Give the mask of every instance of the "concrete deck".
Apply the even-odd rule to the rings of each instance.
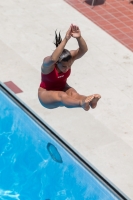
[[[103,174],[130,198],[133,199],[133,129],[132,121],[133,117],[133,55],[131,51],[117,41],[88,19],[62,0],[52,1],[40,0],[26,1],[6,0],[1,2],[0,11],[0,22],[1,26],[0,33],[0,82],[13,81],[23,92],[16,95],[33,110],[54,129]],[[75,62],[72,69],[72,73],[67,82],[76,89],[79,93],[87,95],[95,93],[99,93],[102,97],[96,109],[86,112],[80,108],[73,109],[61,108],[50,110],[43,108],[38,101],[37,92],[39,85],[41,76],[40,74],[42,61],[44,57],[50,55],[55,48],[53,43],[54,37],[54,32],[56,29],[61,30],[62,38],[71,23],[76,24],[80,27],[83,36],[87,43],[89,49],[85,56]],[[70,50],[78,47],[76,40],[72,38],[68,43],[66,47]]]

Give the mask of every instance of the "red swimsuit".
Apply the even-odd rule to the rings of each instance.
[[[47,74],[45,74],[41,73],[42,83],[41,81],[40,87],[45,88],[43,89],[49,90],[62,91],[64,88],[66,84],[67,79],[69,76],[71,72],[71,69],[69,69],[66,73],[60,72],[62,73],[58,73],[58,72],[56,68],[56,66],[53,71],[51,73]]]

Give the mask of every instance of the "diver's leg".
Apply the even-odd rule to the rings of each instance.
[[[85,110],[87,111],[90,108],[89,103],[94,97],[93,95],[86,98],[85,100],[73,98],[66,93],[67,92],[61,91],[48,91],[42,88],[39,88],[38,92],[38,96],[40,101],[43,106],[50,109],[55,108],[62,106],[64,106],[68,108],[72,108],[81,107]]]
[[[71,96],[73,98],[78,99],[84,101],[85,101],[86,98],[91,96],[80,95],[75,89],[71,87],[67,84],[66,89],[65,87],[65,92],[69,95],[67,96]],[[91,100],[89,104],[91,107],[92,108],[94,109],[97,105],[98,100],[102,97],[98,94],[94,94],[94,98]]]

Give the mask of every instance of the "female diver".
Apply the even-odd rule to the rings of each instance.
[[[69,76],[71,72],[71,68],[74,61],[82,57],[87,51],[88,50],[87,45],[83,38],[82,38],[80,30],[78,26],[71,24],[71,25],[67,32],[66,33],[65,37],[62,41],[61,37],[60,32],[58,36],[55,32],[55,42],[56,48],[52,54],[51,56],[48,56],[44,58],[43,63],[41,69],[41,74],[42,80],[40,86],[38,90],[38,95],[40,103],[46,108],[51,109],[59,107],[64,106],[68,108],[73,108],[80,107],[87,111],[91,108],[95,108],[97,105],[98,100],[102,97],[98,94],[94,94],[89,96],[81,95],[73,88],[68,85],[67,83],[67,79]],[[68,41],[71,37],[76,38],[79,46],[80,47],[76,50],[72,50],[68,51],[68,50],[64,48]]]

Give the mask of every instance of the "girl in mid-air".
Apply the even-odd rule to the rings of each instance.
[[[52,55],[48,56],[44,58],[43,63],[41,67],[41,76],[42,78],[40,86],[38,90],[38,95],[40,103],[46,108],[51,109],[64,106],[68,108],[73,108],[80,107],[87,111],[91,108],[95,108],[97,105],[98,100],[102,97],[98,94],[95,94],[87,96],[83,95],[80,95],[75,89],[68,85],[67,80],[71,73],[71,68],[74,61],[82,57],[87,51],[88,50],[87,45],[84,39],[82,38],[80,30],[78,26],[71,24],[71,25],[66,33],[65,37],[62,41],[61,37],[60,32],[58,36],[55,31],[55,42],[56,48],[52,54]],[[68,51],[65,47],[65,46],[71,37],[75,38],[77,40],[79,47],[78,49]]]

